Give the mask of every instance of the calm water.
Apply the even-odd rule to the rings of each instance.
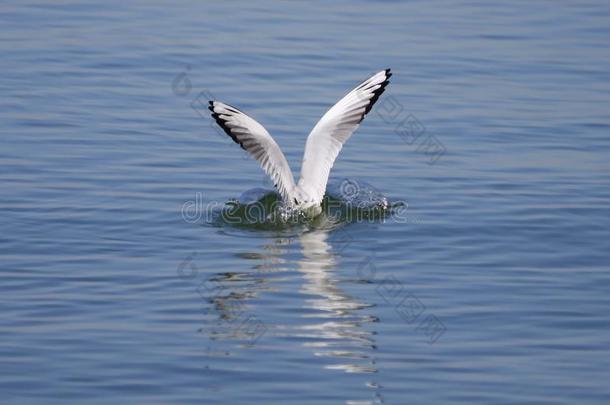
[[[610,118],[610,6],[605,2],[513,2],[509,5],[474,2],[312,2],[300,4],[205,2],[107,2],[103,5],[23,1],[0,4],[0,186],[0,394],[2,403],[180,403],[404,404],[409,403],[606,403],[610,402]],[[273,133],[297,173],[307,133],[329,106],[372,72],[388,67],[395,73],[386,93],[342,152],[330,177],[335,183],[345,178],[370,184],[392,200],[407,202],[401,218],[306,229],[262,230],[205,223],[206,207],[238,197],[249,188],[270,187],[261,170],[228,137],[219,135],[199,103],[210,95],[249,111]]]

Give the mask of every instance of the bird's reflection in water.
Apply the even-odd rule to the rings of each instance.
[[[376,349],[375,332],[365,327],[376,322],[376,318],[362,312],[372,305],[361,302],[348,294],[339,287],[338,276],[335,272],[336,258],[329,240],[329,231],[323,228],[310,230],[292,238],[275,238],[272,243],[265,244],[258,252],[239,253],[238,257],[255,263],[249,272],[237,273],[222,273],[217,276],[218,282],[229,288],[220,288],[220,293],[211,300],[216,317],[216,326],[209,336],[217,342],[239,341],[248,346],[254,345],[257,339],[267,333],[279,338],[298,339],[315,356],[321,359],[321,368],[352,373],[373,374],[377,372],[375,353]],[[287,293],[278,286],[279,280],[284,279],[296,269],[303,274],[299,295],[302,299],[298,304],[300,315],[294,315],[288,325],[273,324],[273,319],[264,316],[266,308],[251,308],[252,298],[276,292]],[[369,404],[382,402],[379,384],[370,377],[365,383],[373,392],[373,400],[357,401],[347,401],[347,403]]]

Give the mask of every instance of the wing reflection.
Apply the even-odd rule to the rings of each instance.
[[[358,301],[341,290],[337,285],[338,281],[333,271],[336,265],[335,258],[327,241],[328,237],[328,232],[324,230],[315,230],[304,233],[300,238],[300,242],[303,258],[298,261],[299,269],[303,274],[306,282],[300,291],[306,296],[305,303],[311,312],[303,316],[319,322],[301,326],[302,330],[311,341],[304,345],[313,348],[316,356],[332,358],[339,361],[334,364],[325,365],[325,368],[342,370],[348,372],[359,372],[372,373],[377,371],[373,354],[375,343],[373,333],[363,328],[363,324],[373,322],[374,318],[370,316],[359,314],[358,311],[371,306]]]

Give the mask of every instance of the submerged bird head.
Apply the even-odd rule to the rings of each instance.
[[[320,202],[315,199],[312,195],[302,188],[297,186],[291,191],[292,201],[289,202],[292,206],[312,217],[318,215],[321,211]]]
[[[317,204],[314,198],[310,197],[312,196],[302,188],[298,186],[293,188],[291,194],[292,198],[291,205],[298,207],[307,207],[311,205],[315,205]]]

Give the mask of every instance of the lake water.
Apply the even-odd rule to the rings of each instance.
[[[17,1],[0,4],[0,211],[0,401],[4,404],[47,403],[292,403],[299,404],[514,403],[610,403],[610,50],[610,7],[607,2],[381,2],[175,2],[117,2],[90,3]],[[262,230],[205,220],[210,208],[219,206],[249,190],[271,187],[258,165],[213,125],[204,104],[210,96],[234,105],[254,116],[273,134],[297,174],[308,131],[331,104],[369,75],[390,66],[394,74],[386,92],[343,150],[330,176],[334,186],[368,184],[405,208],[384,220],[345,222],[334,227],[317,226]]]

